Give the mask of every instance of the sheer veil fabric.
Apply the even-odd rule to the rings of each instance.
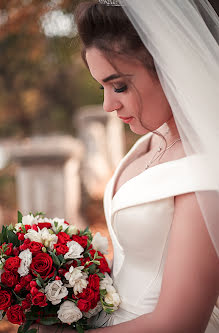
[[[180,134],[185,152],[189,159],[191,167],[194,172],[194,177],[207,177],[209,183],[213,184],[212,191],[203,191],[195,192],[212,242],[219,257],[219,134],[219,19],[213,8],[207,0],[143,0],[120,0],[122,5],[146,47],[153,56],[161,84],[171,106],[178,130]],[[198,168],[194,165],[196,156],[201,157],[201,162]]]

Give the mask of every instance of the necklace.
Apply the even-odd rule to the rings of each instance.
[[[160,144],[158,149],[155,153],[151,160],[146,164],[145,170],[148,169],[151,164],[163,153],[170,148],[177,142],[181,140],[181,138],[178,138],[178,139],[174,141],[171,145],[166,148],[165,151],[160,154],[155,158],[156,154],[162,150],[161,143]],[[168,130],[165,134],[164,136],[170,131]]]

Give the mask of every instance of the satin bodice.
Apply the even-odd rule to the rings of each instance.
[[[123,184],[113,197],[114,189],[115,184],[120,171],[134,159],[138,157],[148,147],[152,133],[149,133],[139,140],[121,162],[107,186],[104,198],[104,208],[109,231],[112,239],[114,251],[113,269],[112,272],[115,285],[121,297],[122,302],[119,310],[115,312],[109,321],[108,325],[112,325],[129,320],[145,313],[151,312],[155,309],[160,293],[168,243],[174,211],[174,196],[185,193],[210,189],[214,189],[214,183],[199,176],[197,171],[200,167],[201,157],[194,156],[184,157],[176,160],[163,163],[150,168]],[[205,333],[214,333],[219,332],[219,309],[215,307],[208,327]],[[191,166],[190,159],[192,159],[192,169]]]

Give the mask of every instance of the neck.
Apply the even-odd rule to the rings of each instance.
[[[156,130],[157,132],[162,134],[165,138],[167,142],[167,147],[177,139],[180,138],[180,135],[177,128],[174,117],[172,116],[171,118],[164,123],[157,129]],[[154,136],[153,134],[153,142],[155,146],[160,143],[161,139],[162,141],[161,137],[155,134]],[[168,130],[168,134],[167,132]]]

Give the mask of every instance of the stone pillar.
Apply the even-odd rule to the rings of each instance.
[[[73,120],[79,136],[85,147],[85,152],[82,167],[82,179],[85,189],[92,198],[97,199],[101,199],[105,190],[105,186],[119,162],[124,155],[125,147],[124,129],[123,124],[116,116],[114,113],[107,113],[103,111],[102,106],[97,105],[80,108]]]
[[[39,211],[44,212],[49,217],[55,217],[64,218],[71,223],[83,226],[83,222],[79,212],[81,201],[81,195],[79,169],[83,153],[83,146],[79,140],[74,139],[70,136],[47,136],[32,138],[21,144],[13,151],[13,158],[17,163],[16,173],[17,197],[19,210],[24,214]]]

